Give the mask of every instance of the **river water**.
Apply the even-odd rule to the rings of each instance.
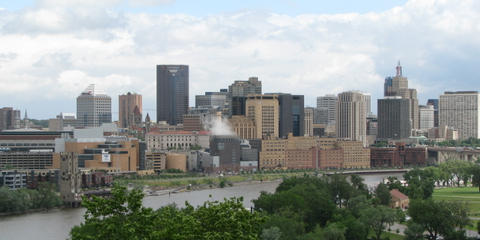
[[[75,209],[57,209],[46,212],[32,213],[15,216],[0,217],[0,240],[23,239],[52,240],[68,238],[70,229],[74,226],[78,225],[82,222],[85,209],[81,208]],[[195,206],[203,204],[207,200],[213,201],[233,197],[243,197],[243,204],[248,208],[252,206],[252,200],[258,198],[261,191],[274,192],[280,181],[259,183],[243,184],[225,188],[210,189],[172,194],[165,194],[158,196],[149,196],[144,198],[144,205],[155,209],[170,204],[175,203],[178,207],[183,207],[186,201]],[[375,186],[388,176],[394,176],[401,178],[402,174],[396,173],[394,174],[377,174],[361,175],[365,180],[364,182],[371,188]]]

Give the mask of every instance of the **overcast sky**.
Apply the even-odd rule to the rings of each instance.
[[[262,82],[264,92],[287,92],[305,95],[305,105],[314,106],[316,96],[350,90],[360,90],[372,94],[372,109],[376,109],[376,99],[382,97],[384,77],[394,74],[397,61],[401,61],[404,73],[409,79],[409,86],[417,88],[421,105],[429,98],[437,98],[445,90],[478,90],[480,45],[480,1],[476,0],[367,0],[336,1],[250,0],[237,1],[191,0],[43,0],[39,1],[23,0],[17,1],[0,0],[0,106],[9,106],[28,111],[29,117],[43,119],[50,118],[61,112],[76,112],[76,96],[91,83],[95,83],[112,97],[114,119],[118,118],[118,95],[130,91],[142,94],[145,111],[155,118],[155,64],[186,64],[190,66],[190,105],[194,106],[194,95],[225,88],[234,81],[257,75]]]

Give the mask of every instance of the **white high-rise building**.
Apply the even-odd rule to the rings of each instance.
[[[336,120],[336,133],[338,138],[344,138],[363,142],[364,146],[368,144],[366,136],[366,120],[368,107],[367,106],[368,95],[357,91],[349,91],[338,94],[338,98]]]
[[[480,137],[480,128],[479,124],[480,114],[479,108],[480,102],[480,94],[476,91],[458,91],[456,92],[446,92],[440,96],[439,103],[439,126],[445,126],[452,127],[458,131],[459,135],[459,139],[478,138]]]
[[[96,89],[94,84],[90,84],[77,98],[77,117],[79,126],[88,127],[97,127],[105,123],[112,123],[111,101],[111,97],[107,95],[102,90]]]
[[[420,106],[419,107],[419,113],[420,125],[420,129],[425,130],[426,130],[430,129],[434,127],[434,106],[432,105],[425,105],[427,106],[422,105]]]
[[[314,114],[314,108],[310,107],[306,107],[305,109],[304,107],[304,135],[307,136],[313,136],[313,132]]]

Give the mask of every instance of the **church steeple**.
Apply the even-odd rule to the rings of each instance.
[[[402,67],[400,63],[400,61],[398,61],[398,64],[396,68],[396,75],[397,77],[401,77],[402,75]]]

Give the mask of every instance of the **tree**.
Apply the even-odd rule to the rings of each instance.
[[[434,201],[430,199],[425,200],[414,200],[410,202],[408,212],[412,219],[411,221],[416,224],[422,226],[423,230],[428,232],[429,239],[437,239],[438,235],[447,236],[452,234],[456,234],[456,228],[461,230],[470,222],[467,215],[467,209],[465,205],[457,202]]]
[[[419,169],[414,169],[404,174],[404,178],[408,185],[405,190],[405,192],[409,197],[411,199],[427,199],[431,197],[435,186],[435,182],[434,177],[432,172]]]
[[[261,240],[280,240],[281,234],[281,232],[279,228],[275,226],[273,226],[273,227],[265,229],[262,230]]]
[[[480,191],[480,166],[478,165],[473,165],[470,171],[472,175],[472,184],[473,186],[477,186],[479,189],[479,193]]]
[[[81,239],[171,239],[175,240],[214,239],[224,239],[228,240],[239,239],[244,240],[259,239],[261,231],[261,226],[264,220],[258,213],[252,213],[244,208],[241,199],[234,198],[220,202],[207,202],[203,205],[195,208],[187,203],[185,208],[179,209],[174,206],[167,206],[155,211],[150,208],[142,207],[143,194],[139,190],[127,191],[125,187],[113,186],[111,198],[94,197],[90,199],[84,198],[83,204],[87,209],[85,216],[85,222],[73,228],[70,233],[72,240]]]
[[[391,201],[391,197],[390,192],[386,184],[382,183],[380,183],[375,190],[375,196],[378,202],[382,205],[389,206]]]
[[[424,230],[423,226],[419,224],[411,222],[407,226],[407,228],[404,233],[405,233],[405,240],[420,240],[424,239],[424,238],[423,234]]]
[[[373,232],[376,240],[380,240],[382,232],[396,221],[397,217],[395,210],[385,206],[377,206],[375,207],[370,207],[362,211],[361,221],[365,223]]]

